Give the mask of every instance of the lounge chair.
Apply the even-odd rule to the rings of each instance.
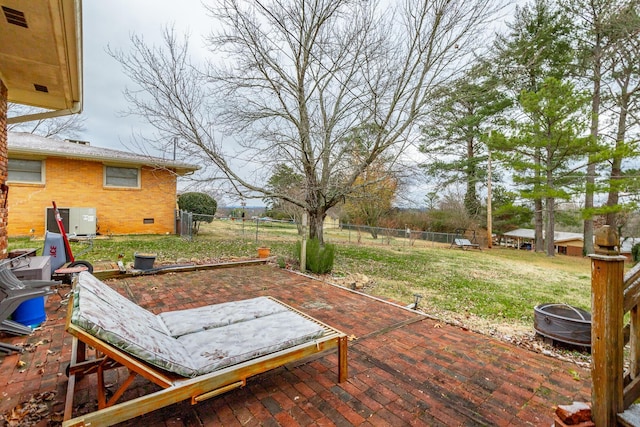
[[[473,243],[468,240],[469,239],[463,238],[456,238],[458,239],[454,239],[453,244],[457,247],[462,249],[465,250],[469,248],[473,249],[477,249],[481,250],[479,244]]]
[[[21,324],[10,319],[10,317],[19,306],[22,303],[31,299],[44,296],[52,293],[49,287],[59,282],[35,280],[20,281],[6,265],[0,267],[0,331],[16,335],[29,335],[32,331],[31,327]],[[20,347],[0,342],[0,352],[5,353],[16,351],[21,351]]]
[[[192,309],[160,313],[156,315],[138,306],[87,272],[82,272],[77,277],[69,304],[66,329],[74,336],[63,426],[92,425],[112,425],[189,398],[193,404],[245,385],[247,378],[314,354],[338,347],[338,366],[339,382],[347,379],[347,338],[345,334],[272,298],[264,297],[213,305]],[[76,376],[97,373],[98,393],[98,411],[71,419]],[[163,388],[161,390],[132,400],[117,403],[138,374]],[[108,400],[105,390],[104,372],[119,366],[127,367],[130,375]],[[100,356],[87,359],[87,347],[93,347]]]

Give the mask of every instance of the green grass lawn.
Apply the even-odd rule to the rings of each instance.
[[[355,273],[365,274],[372,282],[365,292],[403,304],[413,303],[415,293],[423,296],[420,305],[423,311],[449,319],[473,319],[491,325],[505,325],[518,329],[531,329],[533,324],[533,306],[548,302],[562,302],[590,310],[590,259],[562,256],[551,257],[526,251],[498,248],[483,251],[451,249],[447,246],[423,241],[415,241],[413,245],[406,239],[373,239],[368,235],[361,235],[359,244],[356,233],[338,230],[326,230],[324,239],[337,245],[333,276],[337,277]],[[76,255],[87,248],[86,243],[72,243],[73,252],[77,257],[94,263],[117,260],[119,253],[123,255],[125,264],[133,262],[135,252],[157,253],[157,263],[176,263],[198,260],[208,262],[241,257],[257,257],[257,246],[267,245],[271,247],[271,253],[281,259],[290,261],[297,236],[295,226],[288,224],[259,224],[257,231],[255,222],[214,221],[210,224],[202,224],[200,234],[190,241],[172,235],[154,236],[147,235],[102,237],[95,238],[89,252],[81,256]],[[44,241],[25,239],[9,239],[9,249],[31,247],[42,249]]]

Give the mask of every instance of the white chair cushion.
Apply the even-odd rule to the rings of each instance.
[[[194,369],[200,374],[207,373],[288,348],[310,341],[322,335],[324,330],[320,325],[303,317],[291,310],[255,319],[181,336],[178,340],[186,351],[191,355]]]
[[[163,313],[157,316],[132,302],[87,272],[81,272],[74,290],[74,305],[71,322],[96,337],[134,356],[160,368],[188,377],[197,376],[310,341],[324,334],[324,327],[268,298],[263,297],[184,310]]]
[[[176,338],[184,335],[246,321],[286,311],[286,307],[266,297],[259,297],[253,299],[217,304],[190,309],[165,312],[157,315],[157,319],[164,324],[164,328],[172,336]]]

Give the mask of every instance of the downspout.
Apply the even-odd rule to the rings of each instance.
[[[46,111],[41,113],[37,113],[19,116],[7,117],[6,123],[9,124],[21,123],[31,121],[40,120],[64,116],[81,113],[82,109],[82,101],[74,102],[74,106],[70,109],[56,110]]]

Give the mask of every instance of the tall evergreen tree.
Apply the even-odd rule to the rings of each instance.
[[[602,108],[602,92],[603,80],[607,75],[606,62],[606,54],[610,41],[607,34],[610,30],[611,17],[620,7],[623,1],[619,0],[569,0],[562,3],[575,25],[575,44],[577,48],[577,56],[580,60],[581,69],[577,69],[577,76],[582,78],[591,89],[590,134],[593,143],[601,143],[600,132],[600,119]],[[594,209],[594,196],[597,190],[596,185],[596,178],[597,164],[601,161],[603,156],[592,153],[586,172],[584,212],[584,254],[593,253],[594,249],[593,237],[594,233],[593,215],[598,212]]]
[[[536,0],[521,8],[517,7],[513,23],[508,25],[510,31],[505,35],[498,37],[495,45],[497,57],[498,71],[505,86],[516,99],[523,91],[532,92],[538,91],[547,76],[562,80],[569,72],[573,59],[573,52],[570,38],[572,26],[568,18],[549,0]],[[543,251],[543,201],[541,197],[534,197],[535,251]],[[533,161],[536,166],[533,170],[534,176],[534,186],[532,194],[537,195],[541,193],[535,186],[544,178],[540,175],[542,156],[538,148],[534,147]]]
[[[586,156],[590,138],[582,136],[587,128],[585,109],[589,97],[583,93],[577,93],[571,83],[561,81],[549,76],[537,91],[524,91],[520,98],[520,104],[526,116],[524,120],[515,122],[513,126],[515,132],[514,136],[506,139],[507,158],[517,173],[514,177],[514,182],[527,185],[520,192],[523,197],[543,200],[545,217],[545,248],[548,256],[554,256],[555,212],[557,199],[569,199],[571,195],[566,189],[577,181],[576,162]]]
[[[460,182],[464,182],[465,188],[464,206],[468,214],[473,217],[477,216],[481,209],[481,203],[477,192],[479,183],[486,181],[486,166],[487,154],[486,145],[482,138],[494,117],[510,105],[510,100],[497,89],[496,79],[488,74],[489,64],[478,64],[459,79],[437,92],[428,123],[422,126],[423,137],[420,150],[432,159],[424,165],[427,174],[440,179],[443,185]]]
[[[604,95],[605,100],[613,104],[611,112],[616,118],[615,134],[611,137],[613,149],[611,153],[607,204],[605,210],[607,224],[619,228],[623,225],[622,212],[630,207],[620,201],[620,193],[629,187],[630,178],[625,176],[622,163],[626,160],[637,157],[638,149],[638,139],[630,137],[630,131],[639,124],[640,96],[640,19],[639,10],[640,6],[637,1],[629,1],[619,11],[611,16],[607,28],[606,34],[609,42],[605,54],[604,63],[610,72],[608,90]]]

